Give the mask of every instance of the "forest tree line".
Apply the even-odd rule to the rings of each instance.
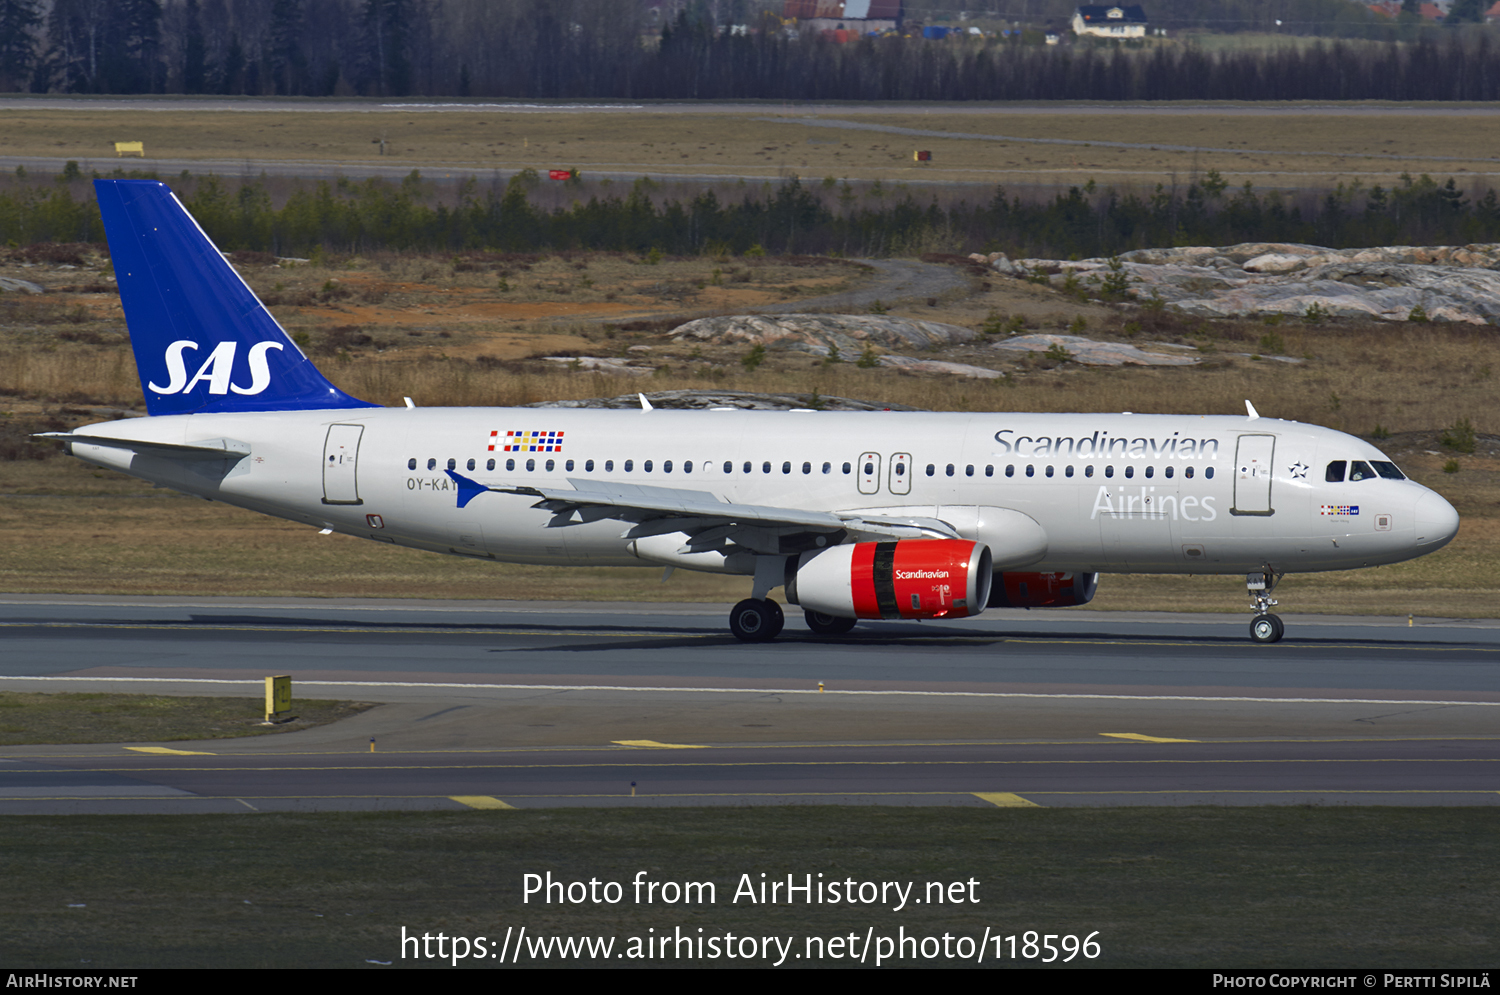
[[[220,248],[298,257],[388,251],[451,253],[609,251],[648,255],[825,254],[856,257],[942,252],[1004,251],[1013,257],[1086,258],[1151,247],[1231,244],[1254,241],[1307,243],[1334,248],[1500,242],[1500,199],[1494,189],[1466,189],[1425,176],[1405,176],[1391,187],[1358,185],[1292,192],[1231,187],[1214,172],[1181,186],[1127,189],[1087,185],[1025,195],[1002,188],[948,188],[936,193],[874,182],[676,183],[669,190],[646,178],[629,184],[575,180],[548,185],[529,169],[506,180],[433,183],[415,172],[399,183],[379,179],[300,182],[184,175],[172,178],[174,190]],[[0,185],[0,244],[20,246],[44,242],[105,242],[91,183],[74,167],[60,177],[7,177]]]
[[[1128,43],[1087,41],[1046,47],[1038,30],[936,41],[913,37],[878,37],[840,44],[815,33],[790,31],[770,14],[781,6],[772,0],[679,0],[653,5],[641,0],[49,0],[0,0],[0,91],[71,93],[579,99],[954,100],[1286,100],[1291,99],[1500,100],[1500,46],[1488,27],[1428,29],[1413,15],[1385,19],[1348,0],[1165,0],[1150,6],[1154,25],[1207,24],[1218,29],[1343,36],[1342,40],[1267,48],[1211,51],[1173,41]],[[987,25],[1066,21],[1067,0],[969,1]],[[931,0],[908,8],[908,20],[956,16],[959,0]],[[1480,0],[1459,0],[1453,9],[1462,14]]]

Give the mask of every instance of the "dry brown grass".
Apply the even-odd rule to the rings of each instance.
[[[1065,105],[1036,108],[955,104],[912,109],[858,108],[713,107],[683,114],[648,109],[607,112],[420,111],[369,107],[347,112],[282,111],[223,113],[134,109],[20,110],[6,114],[6,154],[88,160],[98,168],[114,168],[112,141],[142,140],[151,159],[123,163],[128,168],[152,168],[153,159],[372,163],[421,169],[437,177],[498,169],[573,167],[595,170],[776,177],[789,173],[870,180],[929,179],[1017,183],[1152,182],[1217,170],[1237,185],[1247,178],[1262,186],[1356,177],[1388,184],[1403,172],[1464,175],[1495,170],[1488,108],[1450,108],[1458,113],[1433,115],[1416,106],[1236,108],[1232,107],[1075,109]],[[887,132],[808,126],[809,119],[1027,139],[1066,140],[1068,145],[909,136]],[[918,147],[934,152],[932,163],[915,164],[911,152]],[[1136,143],[1141,148],[1111,148],[1099,142]],[[387,138],[387,156],[377,155],[381,134]]]

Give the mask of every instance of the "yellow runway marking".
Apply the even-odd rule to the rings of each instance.
[[[1100,733],[1099,735],[1113,738],[1152,743],[1194,743],[1200,741],[1194,740],[1156,737],[1135,733]]]
[[[448,796],[451,800],[475,809],[486,810],[512,810],[516,807],[491,796]]]
[[[708,747],[701,745],[677,744],[671,744],[648,740],[630,740],[628,741],[611,741],[616,745],[640,748],[673,749],[703,749]]]
[[[974,792],[975,796],[997,807],[1010,808],[1042,807],[1016,794],[1005,792]]]
[[[132,747],[125,747],[125,749],[141,753],[157,755],[179,755],[183,756],[192,755],[218,755],[210,752],[200,751],[188,751],[162,747]]]

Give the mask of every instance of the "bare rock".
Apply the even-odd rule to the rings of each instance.
[[[44,294],[44,287],[29,281],[12,278],[0,277],[0,291],[7,292],[24,292],[30,294]]]
[[[788,314],[771,316],[751,315],[724,316],[696,319],[673,330],[673,342],[695,341],[720,345],[742,344],[786,348],[799,348],[825,354],[834,346],[845,356],[859,355],[867,345],[889,348],[926,350],[974,340],[977,334],[972,330],[947,324],[875,315]]]
[[[722,409],[757,410],[900,411],[918,411],[922,409],[892,403],[872,402],[833,396],[822,396],[807,394],[766,394],[732,391],[672,390],[648,393],[646,397],[654,408],[666,410],[701,410]],[[610,398],[548,401],[522,405],[529,408],[545,408],[641,410],[640,400],[636,393]]]
[[[1006,376],[1003,372],[981,367],[957,363],[933,360],[924,360],[911,357],[895,355],[884,355],[879,358],[879,365],[910,372],[949,374],[979,379],[997,379]]]
[[[1009,338],[995,343],[993,347],[998,350],[1043,353],[1059,349],[1069,354],[1070,361],[1092,366],[1140,365],[1145,366],[1180,366],[1193,365],[1199,362],[1198,357],[1162,352],[1147,352],[1131,344],[1097,341],[1078,336],[1039,333]]]

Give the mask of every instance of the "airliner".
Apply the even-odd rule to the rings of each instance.
[[[1440,495],[1413,481],[1369,443],[1327,428],[1259,416],[1248,400],[1245,415],[680,411],[654,410],[643,395],[640,410],[385,407],[354,398],[328,382],[281,328],[168,188],[152,180],[98,180],[96,188],[149,415],[53,433],[74,457],[185,493],[372,541],[503,563],[656,566],[745,576],[752,590],[730,612],[729,629],[747,643],[774,639],[784,627],[783,608],[768,596],[778,586],[815,635],[842,635],[863,619],[962,619],[996,606],[1038,608],[1082,605],[1094,598],[1099,573],[1245,574],[1254,642],[1275,643],[1285,632],[1271,594],[1285,573],[1350,569],[1399,562],[1440,549],[1457,534],[1458,514]]]

